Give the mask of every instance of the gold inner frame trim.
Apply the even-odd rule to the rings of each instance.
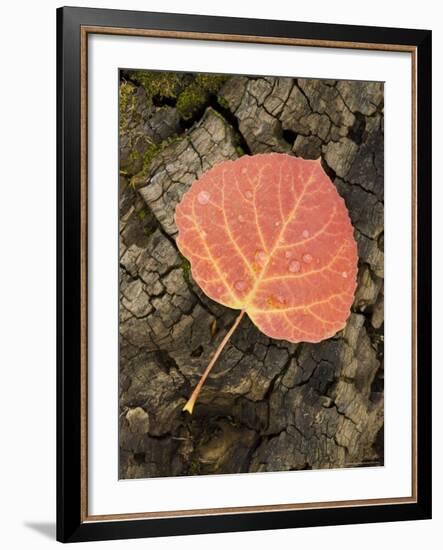
[[[338,41],[211,33],[91,26],[81,26],[80,36],[81,78],[81,180],[80,184],[81,220],[80,236],[81,240],[81,384],[81,483],[80,514],[82,523],[92,522],[217,515],[298,510],[403,504],[417,503],[418,488],[417,471],[417,136],[417,47],[409,45],[399,45]],[[88,352],[87,329],[88,307],[88,125],[88,34],[98,34],[212,41],[235,42],[295,46],[402,52],[411,53],[412,98],[411,124],[412,138],[412,292],[411,298],[412,316],[412,440],[411,458],[412,474],[411,478],[412,496],[386,498],[285,504],[231,507],[100,515],[89,515],[88,510]]]

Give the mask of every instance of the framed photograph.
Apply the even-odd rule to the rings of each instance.
[[[421,519],[431,518],[431,31],[78,8],[58,9],[58,456],[57,539],[66,542]]]

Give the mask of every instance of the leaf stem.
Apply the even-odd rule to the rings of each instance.
[[[189,399],[185,405],[182,410],[189,412],[191,415],[194,407],[199,395],[203,385],[211,370],[221,353],[227,343],[234,332],[238,326],[245,313],[245,310],[241,310],[240,314],[238,316],[232,326],[227,333],[223,339],[201,377],[201,378],[197,385],[194,389]]]

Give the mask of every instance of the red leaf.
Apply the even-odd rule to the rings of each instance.
[[[176,222],[179,232],[177,243],[181,251],[190,261],[194,279],[209,297],[228,307],[245,310],[259,329],[269,336],[294,342],[318,342],[333,335],[343,328],[350,311],[356,285],[357,251],[352,228],[345,204],[318,161],[305,160],[281,154],[264,154],[221,163],[208,171],[192,185],[176,209]]]
[[[287,155],[274,153],[252,156],[244,156],[237,160],[220,163],[202,175],[183,197],[176,210],[175,218],[179,233],[177,243],[180,251],[190,260],[193,278],[209,297],[225,306],[246,312],[254,324],[268,336],[293,342],[317,342],[330,337],[343,328],[349,315],[356,287],[357,249],[349,216],[343,200],[318,161],[305,160]]]

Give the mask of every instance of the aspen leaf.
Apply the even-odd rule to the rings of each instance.
[[[318,342],[334,335],[345,326],[356,290],[357,248],[346,205],[318,161],[306,160],[283,154],[272,153],[252,156],[244,156],[235,161],[225,161],[205,172],[184,195],[175,212],[175,219],[178,230],[177,244],[181,252],[190,261],[193,278],[207,296],[223,305],[241,311],[235,327],[245,313],[262,332],[270,337],[295,342]]]

